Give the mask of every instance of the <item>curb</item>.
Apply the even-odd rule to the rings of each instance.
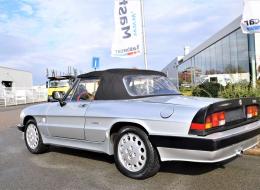
[[[245,151],[244,153],[245,155],[260,156],[260,144],[259,144],[255,147]]]

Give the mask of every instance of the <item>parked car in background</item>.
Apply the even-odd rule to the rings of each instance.
[[[185,82],[181,84],[181,87],[187,88],[191,88],[192,86],[192,84],[190,83],[185,83]]]
[[[204,83],[208,82],[217,83],[221,84],[222,86],[226,86],[230,83],[232,83],[232,80],[230,76],[228,75],[218,74],[214,74],[216,75],[204,75],[203,77],[203,74],[200,78],[200,82],[198,83]]]
[[[214,83],[218,83],[225,87],[226,86],[229,84],[231,84],[238,83],[243,81],[244,82],[249,82],[249,77],[248,73],[235,73],[231,74],[215,74],[205,75],[201,75],[196,82],[196,84],[200,84],[209,82]]]
[[[28,107],[21,112],[21,125],[17,126],[23,132],[26,145],[30,152],[36,154],[45,152],[50,145],[70,147],[105,153],[109,155],[114,155],[116,165],[120,172],[129,177],[137,179],[143,179],[155,175],[159,170],[161,161],[185,161],[211,163],[222,161],[238,155],[243,151],[257,145],[257,136],[260,131],[259,110],[260,98],[245,98],[229,100],[197,97],[188,97],[181,95],[169,79],[161,72],[145,70],[116,69],[100,71],[79,75],[64,97],[60,97],[60,93],[53,93],[53,98],[58,101]]]
[[[75,78],[74,76],[70,75],[66,75],[64,76],[58,76],[48,77],[48,81],[46,83],[46,87],[48,90],[48,98],[47,100],[48,102],[53,101],[52,96],[53,92],[57,92],[63,95],[67,94],[66,93],[69,89],[71,85],[72,85]]]

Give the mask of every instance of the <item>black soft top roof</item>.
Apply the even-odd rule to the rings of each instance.
[[[111,74],[114,75],[124,76],[129,75],[161,75],[165,76],[165,74],[161,72],[152,70],[147,70],[129,69],[110,69],[106,70],[100,71],[95,71],[79,75],[78,78],[96,78],[110,76]]]
[[[108,69],[110,70],[99,71],[95,71],[88,73],[79,75],[78,78],[93,79],[101,79],[100,84],[97,90],[95,97],[96,100],[113,100],[126,99],[130,99],[141,98],[139,97],[134,96],[134,97],[129,95],[125,87],[123,82],[123,78],[124,76],[133,75],[156,75],[167,76],[163,73],[158,71],[148,70],[127,69]]]

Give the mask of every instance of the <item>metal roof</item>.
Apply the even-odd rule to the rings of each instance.
[[[24,72],[32,74],[30,71],[27,71],[13,68],[8,67],[0,66],[0,68],[5,69],[13,70],[17,71]]]
[[[62,80],[71,79],[75,79],[75,76],[71,75],[65,75],[63,76],[52,76],[47,78],[50,80]]]

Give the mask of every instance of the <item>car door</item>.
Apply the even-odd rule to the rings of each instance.
[[[89,105],[92,101],[94,97],[93,93],[95,92],[94,85],[93,88],[90,84],[92,80],[82,79],[76,82],[77,83],[70,91],[66,98],[64,107],[59,105],[61,104],[58,102],[51,103],[46,115],[47,115],[47,123],[49,134],[53,137],[57,137],[73,139],[84,140],[85,138],[84,130],[85,124],[85,119],[86,111]]]

